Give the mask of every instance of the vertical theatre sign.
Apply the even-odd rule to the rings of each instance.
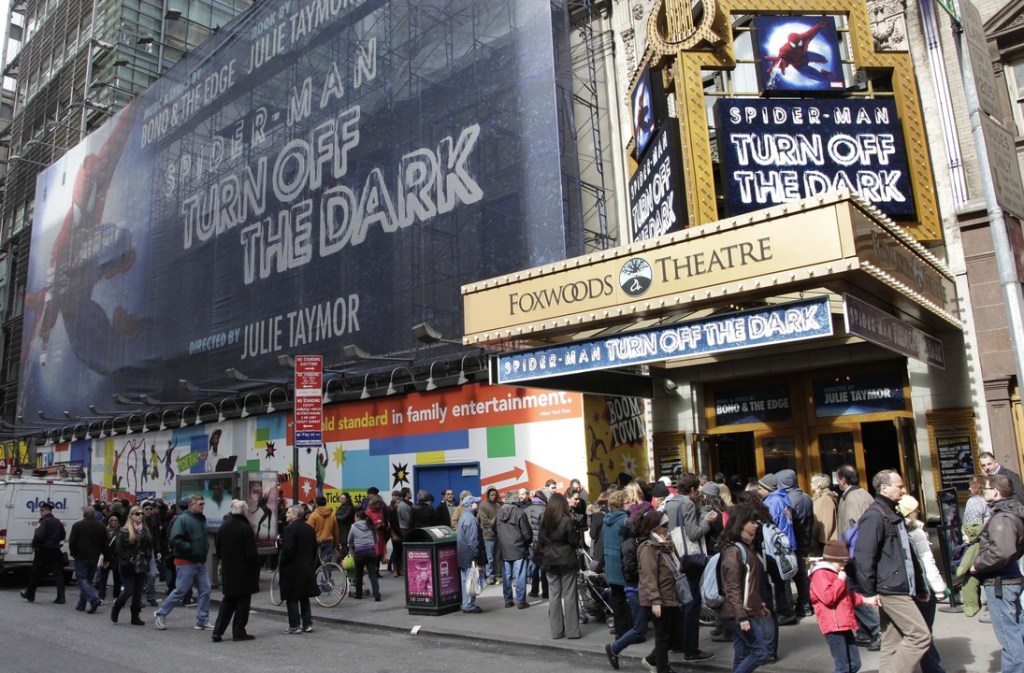
[[[674,123],[667,123],[657,132],[649,150],[641,161],[629,184],[631,219],[631,240],[635,242],[654,238],[684,229],[686,225],[686,211],[682,193],[679,127]]]

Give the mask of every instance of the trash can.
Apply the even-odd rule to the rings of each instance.
[[[433,526],[411,530],[404,539],[406,604],[409,614],[442,615],[461,609],[461,584],[457,556],[455,531],[447,526]]]

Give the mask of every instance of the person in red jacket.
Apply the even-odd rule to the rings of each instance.
[[[845,568],[850,559],[847,547],[841,540],[831,540],[825,544],[823,559],[812,567],[810,574],[810,589],[811,601],[820,629],[824,635],[834,661],[834,673],[857,673],[861,666],[860,656],[855,642],[856,622],[854,607],[862,602],[861,596],[848,590]]]

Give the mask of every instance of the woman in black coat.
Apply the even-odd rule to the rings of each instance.
[[[316,569],[319,561],[316,534],[312,527],[303,520],[303,506],[294,505],[289,507],[286,514],[287,524],[282,534],[281,547],[282,553],[279,568],[279,576],[281,596],[286,602],[289,624],[286,633],[313,632],[309,598],[320,595],[320,591],[316,581]]]
[[[229,515],[225,517],[216,538],[216,553],[221,562],[221,582],[223,597],[212,634],[212,641],[220,642],[228,624],[232,623],[232,639],[236,641],[252,640],[254,636],[247,634],[245,628],[248,621],[252,594],[259,592],[259,577],[261,564],[253,527],[248,518],[248,503],[237,499],[231,502]]]

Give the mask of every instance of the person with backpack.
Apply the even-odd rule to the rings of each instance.
[[[793,524],[793,506],[785,489],[779,487],[778,479],[776,474],[766,474],[758,482],[759,492],[772,517],[772,521],[787,537],[790,549],[797,550],[797,542]],[[795,624],[798,620],[788,579],[775,585],[775,603],[778,613],[779,625]]]
[[[795,611],[798,618],[814,616],[814,612],[810,604],[810,594],[806,560],[810,553],[812,544],[814,519],[812,498],[799,487],[795,471],[791,469],[784,469],[776,473],[779,490],[784,491],[792,504],[792,523],[796,544],[791,548],[796,552],[797,570],[793,578],[797,596]]]
[[[640,605],[639,590],[639,571],[637,553],[637,546],[647,538],[655,526],[655,521],[660,521],[660,517],[656,518],[652,515],[644,516],[654,509],[649,502],[634,503],[630,508],[628,517],[622,524],[619,532],[622,539],[620,550],[621,566],[626,601],[631,612],[632,626],[604,648],[611,667],[617,670],[619,666],[619,654],[629,645],[641,642],[645,639],[649,620],[647,610]]]
[[[905,492],[902,477],[894,470],[882,470],[871,480],[877,497],[858,522],[853,558],[865,605],[879,610],[882,636],[879,670],[888,673],[911,673],[931,644],[931,634],[915,600],[926,600],[928,591],[922,565],[910,540],[904,519],[896,510],[896,504]]]
[[[736,504],[750,507],[754,512],[760,524],[752,546],[761,563],[761,574],[760,589],[762,601],[769,610],[771,616],[762,623],[763,629],[762,635],[765,639],[769,654],[768,662],[773,663],[778,660],[779,638],[778,615],[775,604],[775,586],[785,582],[780,575],[777,562],[765,552],[765,531],[774,528],[777,538],[785,537],[774,525],[769,512],[757,491],[744,491],[737,495]]]
[[[859,473],[855,465],[843,464],[836,471],[837,484],[841,493],[837,507],[836,529],[839,536],[846,544],[853,555],[854,546],[848,533],[849,529],[854,526],[873,501],[871,495],[859,485]],[[856,641],[859,646],[865,646],[868,651],[878,651],[881,646],[881,632],[878,612],[860,603],[854,609],[858,624]],[[860,591],[854,564],[849,564],[848,569],[848,583],[851,591]]]
[[[728,523],[719,538],[720,559],[719,564],[721,594],[723,598],[720,614],[724,626],[732,630],[734,652],[733,673],[749,673],[768,662],[770,654],[764,636],[771,614],[761,597],[760,583],[762,576],[762,565],[753,547],[759,526],[757,515],[751,507],[736,504],[731,510]]]

